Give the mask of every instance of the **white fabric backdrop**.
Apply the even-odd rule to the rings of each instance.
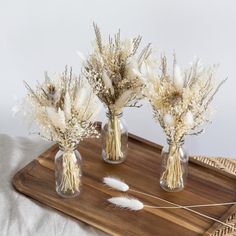
[[[0,134],[0,235],[3,236],[76,236],[102,235],[106,235],[101,232],[81,222],[77,221],[58,212],[48,208],[16,192],[11,184],[11,180],[15,173],[23,167],[29,162],[34,159],[48,148],[50,144],[38,139],[34,139],[15,137]]]

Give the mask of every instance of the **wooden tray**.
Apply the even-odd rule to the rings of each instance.
[[[216,203],[236,200],[236,181],[229,177],[213,170],[199,165],[196,161],[189,164],[189,169],[188,182],[184,191],[177,193],[168,193],[162,190],[159,186],[160,156],[161,146],[155,144],[133,135],[129,135],[129,149],[127,161],[120,165],[111,165],[104,163],[101,159],[101,141],[92,139],[81,142],[79,146],[79,150],[83,158],[83,190],[79,197],[74,199],[62,199],[55,192],[53,159],[58,149],[56,145],[52,147],[17,173],[13,179],[13,185],[20,192],[40,202],[97,228],[112,235],[145,235],[172,236],[213,235],[216,231],[219,225],[211,221],[194,214],[183,209],[146,209],[137,212],[133,212],[117,208],[108,204],[106,200],[112,196],[120,196],[121,194],[106,187],[102,182],[102,178],[107,175],[118,176],[127,182],[131,188],[155,195],[170,201],[183,205]],[[228,215],[236,210],[235,206],[221,206],[217,207],[197,208],[195,210],[221,220],[227,219]],[[160,201],[152,199],[136,194],[131,194],[141,200],[146,204],[152,205],[169,206]]]

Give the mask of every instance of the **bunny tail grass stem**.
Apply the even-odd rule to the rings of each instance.
[[[224,203],[209,204],[191,205],[185,205],[180,207],[176,206],[168,207],[163,206],[165,207],[160,207],[145,205],[148,207],[156,208],[165,209],[177,209],[185,207],[188,208],[195,208],[208,207],[223,206],[232,205],[236,204],[236,202],[226,202]]]
[[[164,199],[157,197],[153,195],[141,192],[137,190],[131,189],[129,190],[136,193],[137,193],[154,198],[167,203],[172,205],[178,208],[184,209],[191,212],[203,217],[204,217],[211,220],[219,223],[226,226],[231,228],[231,229],[235,230],[235,227],[228,224],[212,217],[206,215],[197,211],[187,208],[189,207],[179,205],[179,204],[174,203]],[[144,207],[151,208],[157,208],[156,206],[152,206],[144,205]]]
[[[211,220],[214,221],[231,228],[235,231],[235,227],[231,226],[231,225],[214,218],[206,215],[194,210],[193,210],[189,208],[206,207],[220,206],[231,205],[236,204],[236,202],[214,203],[216,204],[205,204],[193,205],[183,206],[169,201],[153,195],[129,188],[129,186],[123,181],[118,178],[108,176],[103,178],[103,183],[110,187],[119,191],[125,192],[130,191],[136,193],[156,199],[169,204],[172,205],[171,207],[161,206],[145,205],[137,199],[133,198],[123,197],[116,197],[108,199],[109,202],[113,204],[122,208],[126,208],[132,210],[141,210],[144,206],[145,208],[160,209],[184,209],[200,216]],[[140,206],[138,207],[133,207],[136,202]],[[131,201],[134,200],[136,201]]]

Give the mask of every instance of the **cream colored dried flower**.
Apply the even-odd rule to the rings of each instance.
[[[137,102],[141,97],[141,91],[143,84],[140,79],[141,76],[140,71],[144,61],[147,61],[151,53],[150,45],[144,48],[139,54],[137,53],[141,40],[141,36],[131,39],[127,39],[121,40],[120,33],[119,31],[113,38],[109,37],[109,41],[104,43],[99,28],[94,24],[96,39],[93,51],[86,60],[83,61],[83,73],[93,88],[94,91],[106,107],[110,113],[120,113],[124,107],[137,107]]]
[[[27,115],[31,117],[36,122],[40,129],[39,134],[43,137],[49,140],[54,141],[65,148],[68,148],[75,145],[84,138],[91,137],[97,137],[98,133],[94,123],[100,107],[99,101],[93,92],[87,81],[72,74],[72,69],[69,74],[66,67],[66,71],[52,80],[45,72],[45,81],[40,84],[38,83],[34,91],[26,82],[25,85],[28,90],[28,94],[26,98],[26,103],[28,104],[27,111]]]
[[[195,135],[201,133],[204,124],[210,121],[211,102],[221,86],[226,80],[224,80],[217,84],[215,72],[216,70],[216,66],[205,67],[200,64],[198,60],[194,61],[189,68],[182,70],[176,63],[176,59],[174,59],[173,69],[173,73],[168,72],[166,57],[161,57],[160,69],[159,73],[155,73],[154,77],[146,76],[145,80],[146,86],[143,91],[145,95],[149,100],[153,108],[155,120],[158,120],[168,138],[174,142],[179,142],[183,139],[185,135]]]

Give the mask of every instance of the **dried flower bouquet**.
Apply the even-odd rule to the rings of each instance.
[[[106,142],[106,155],[109,160],[118,161],[123,158],[124,153],[122,152],[121,133],[118,116],[122,113],[124,107],[139,107],[138,103],[143,85],[140,79],[140,73],[138,72],[144,61],[150,56],[151,52],[150,45],[146,46],[139,54],[137,53],[141,40],[141,36],[131,39],[121,40],[120,33],[115,34],[114,38],[109,37],[109,41],[104,43],[99,28],[94,24],[96,39],[93,52],[89,56],[84,62],[84,66],[83,73],[93,88],[94,92],[106,107],[109,119],[108,128],[109,132],[107,133],[105,138]]]
[[[173,73],[168,72],[166,56],[162,56],[160,62],[160,72],[155,74],[155,76],[148,75],[143,77],[146,84],[146,86],[143,91],[150,102],[152,106],[155,120],[159,122],[165,133],[169,144],[169,157],[167,161],[165,169],[160,180],[165,182],[170,191],[180,187],[183,183],[184,167],[181,163],[181,158],[180,149],[184,141],[185,135],[199,135],[203,130],[203,125],[211,120],[212,107],[211,103],[219,89],[225,80],[217,83],[215,74],[216,66],[205,67],[200,64],[199,60],[194,61],[188,69],[181,70],[177,63],[174,55],[173,69]]]
[[[80,184],[81,168],[76,159],[78,157],[75,151],[76,147],[80,140],[90,137],[98,137],[99,134],[97,130],[94,122],[99,109],[99,101],[92,91],[87,81],[72,74],[72,68],[68,74],[67,67],[65,72],[53,79],[48,77],[47,73],[45,73],[45,82],[37,84],[35,89],[32,89],[25,81],[25,85],[28,91],[24,107],[28,109],[24,110],[30,118],[35,121],[39,128],[39,135],[48,140],[57,142],[59,144],[62,154],[62,173],[58,173],[61,179],[59,188],[62,193],[68,191],[72,194],[79,191]]]

